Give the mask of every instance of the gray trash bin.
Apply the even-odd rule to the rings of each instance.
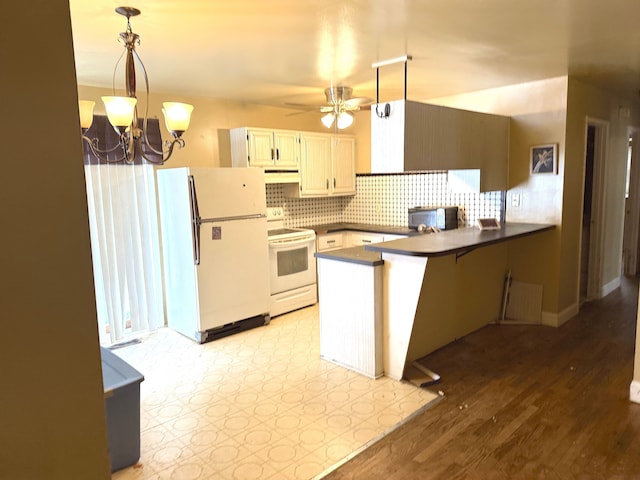
[[[106,412],[109,452],[112,472],[135,464],[140,457],[140,383],[144,380],[144,376],[130,365],[109,350],[101,347],[102,370]]]

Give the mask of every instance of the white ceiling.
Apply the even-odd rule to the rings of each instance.
[[[123,5],[137,7],[143,13],[131,20],[133,30],[142,37],[138,50],[147,70],[152,91],[280,106],[286,103],[324,104],[324,89],[332,84],[354,87],[353,95],[376,98],[376,72],[371,63],[408,54],[414,58],[408,64],[408,99],[420,100],[570,74],[637,100],[640,87],[640,0],[200,0],[133,0]],[[126,28],[126,19],[113,11],[123,0],[70,0],[78,83],[91,86],[111,86],[114,67],[122,51],[117,35]],[[380,68],[380,101],[403,98],[403,64]],[[138,92],[143,88],[142,80],[138,80]],[[125,74],[118,73],[118,83]]]

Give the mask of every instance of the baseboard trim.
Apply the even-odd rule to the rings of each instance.
[[[620,277],[616,277],[616,278],[606,284],[602,286],[601,292],[601,296],[604,297],[616,289],[620,287],[621,283],[621,279]]]
[[[640,381],[634,380],[633,380],[630,385],[630,394],[629,398],[631,402],[638,403],[640,404]]]
[[[555,327],[559,327],[565,323],[579,312],[579,307],[577,303],[566,308],[562,311],[558,313],[542,312],[541,319],[542,326],[543,325]]]

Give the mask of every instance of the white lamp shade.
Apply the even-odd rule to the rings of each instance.
[[[135,107],[137,102],[136,98],[129,97],[109,96],[103,96],[102,99],[104,103],[109,121],[114,127],[127,127],[131,125],[133,121]]]
[[[326,128],[331,128],[332,125],[335,117],[333,112],[329,112],[321,118],[322,123],[324,124]]]
[[[193,110],[193,105],[175,102],[164,102],[162,111],[165,118],[165,125],[170,132],[183,132],[187,130],[189,126],[191,114]]]
[[[95,102],[87,100],[79,100],[79,108],[80,124],[82,129],[87,129],[91,127],[93,120],[93,113]]]
[[[353,122],[353,117],[350,113],[346,112],[341,112],[338,116],[337,121],[337,125],[338,129],[344,129],[350,126]]]

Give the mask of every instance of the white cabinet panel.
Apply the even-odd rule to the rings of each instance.
[[[332,150],[331,154],[332,176],[333,176],[331,193],[335,195],[339,194],[344,195],[356,193],[355,176],[355,139],[351,137],[341,136],[331,136],[331,143]]]
[[[506,190],[507,186],[509,144],[509,117],[462,110],[410,101],[399,100],[390,103],[390,117],[380,119],[375,112],[375,105],[371,110],[371,173],[394,173],[408,171],[424,171],[480,169],[481,173],[480,187],[482,191]]]
[[[343,232],[336,232],[327,234],[317,235],[317,246],[316,248],[318,252],[324,252],[337,249],[342,248],[346,246],[344,241],[345,235]]]
[[[285,192],[288,196],[301,197],[314,197],[348,195],[355,195],[356,191],[355,170],[355,138],[350,136],[300,132],[300,173],[301,181],[299,186],[287,185]]]
[[[330,183],[331,167],[330,163],[331,147],[330,138],[321,134],[305,134],[301,134],[301,169],[300,167],[301,180],[298,192],[300,196],[326,196],[330,194]]]
[[[372,244],[380,242],[384,240],[383,234],[364,232],[352,231],[348,233],[349,237],[349,246],[359,246]]]
[[[299,167],[300,146],[299,141],[299,133],[295,131],[264,129],[260,128],[243,127],[230,130],[231,164],[235,167],[260,167],[270,171],[297,171]]]

